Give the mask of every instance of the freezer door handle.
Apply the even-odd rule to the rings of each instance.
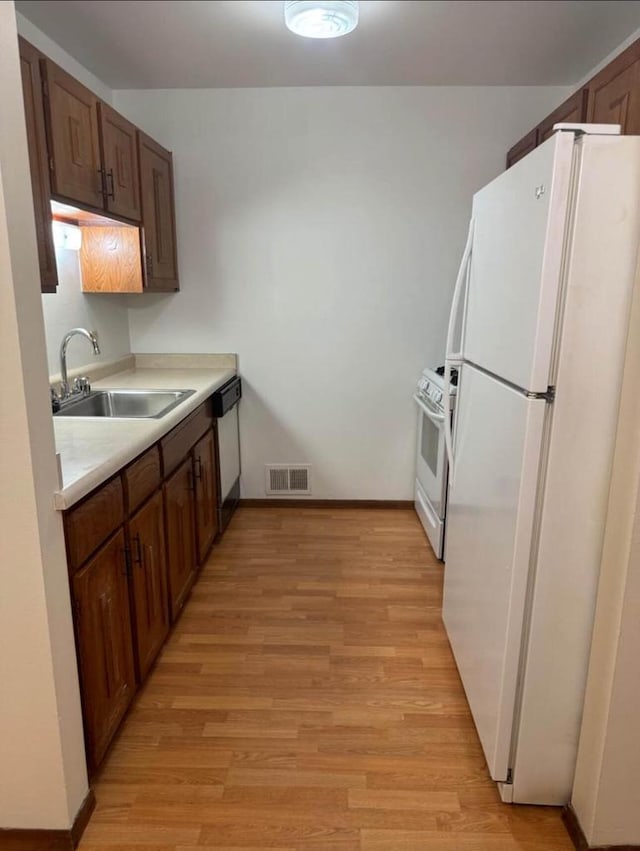
[[[472,251],[474,228],[474,221],[473,216],[470,220],[468,234],[455,285],[446,339],[444,378],[443,400],[444,412],[444,427],[445,445],[449,463],[450,479],[453,483],[454,469],[453,443],[451,427],[450,390],[451,380],[451,368],[461,363],[463,356],[461,338],[461,350],[457,352],[452,352],[453,339],[460,300],[467,277],[468,267]]]
[[[474,220],[472,216],[470,220],[467,238],[460,265],[454,289],[446,339],[445,358],[447,360],[458,362],[462,360],[463,356],[462,349],[458,352],[451,352],[456,320],[458,313],[460,299],[463,291],[467,276],[467,270],[472,250],[474,227]]]

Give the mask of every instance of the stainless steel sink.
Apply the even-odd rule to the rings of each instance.
[[[96,417],[119,418],[161,418],[183,401],[195,393],[195,390],[103,390],[93,391],[76,401],[68,401],[54,416],[61,417]]]

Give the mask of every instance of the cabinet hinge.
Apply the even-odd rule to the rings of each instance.
[[[55,170],[54,164],[54,160],[52,156],[50,156],[49,159],[49,170],[52,172],[56,171]]]
[[[44,97],[48,98],[49,96],[48,80],[44,79],[42,81],[42,90]]]

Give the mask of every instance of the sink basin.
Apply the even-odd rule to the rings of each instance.
[[[61,417],[96,417],[119,418],[161,418],[187,398],[195,393],[195,390],[135,390],[104,390],[94,391],[76,401],[67,402],[54,416]]]

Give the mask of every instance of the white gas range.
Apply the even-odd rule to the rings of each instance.
[[[445,410],[443,403],[445,389],[441,366],[437,371],[427,368],[423,372],[413,397],[418,409],[418,426],[415,501],[416,510],[437,558],[443,560],[444,550],[445,526],[448,480],[448,464],[444,432]],[[452,376],[449,391],[450,409],[453,413],[457,388],[457,373]]]

